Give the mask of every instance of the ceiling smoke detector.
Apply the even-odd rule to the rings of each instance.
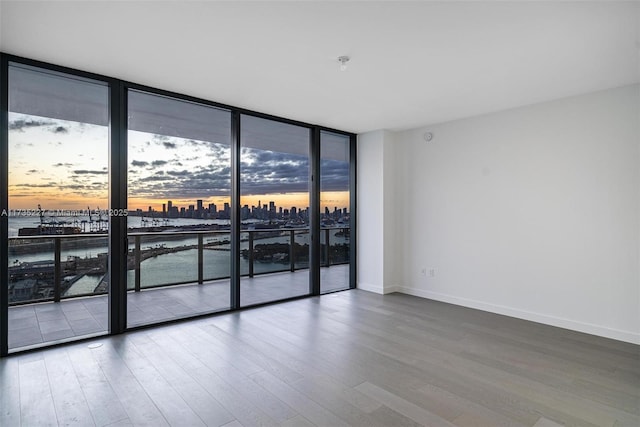
[[[340,65],[340,71],[345,71],[347,68],[347,63],[350,59],[350,57],[348,56],[340,56],[337,58]]]

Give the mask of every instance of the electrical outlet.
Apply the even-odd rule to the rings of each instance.
[[[429,271],[429,276],[431,277],[435,277],[436,273],[436,269],[434,268],[430,268]]]
[[[422,268],[420,272],[422,277],[426,277],[427,273],[427,269],[426,268]]]

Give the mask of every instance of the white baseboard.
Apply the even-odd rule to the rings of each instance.
[[[383,286],[375,285],[367,283],[362,282],[358,282],[357,287],[359,289],[380,294],[387,294],[395,292],[400,292],[401,287],[399,285]]]
[[[629,331],[620,330],[583,322],[532,312],[470,299],[408,287],[397,286],[397,292],[476,309],[531,321],[586,333],[640,345],[640,334]]]
[[[379,294],[384,294],[384,289],[382,286],[376,285],[371,284],[363,282],[358,282],[357,284],[357,288],[363,290]]]
[[[384,290],[384,294],[394,293],[395,292],[401,292],[402,287],[401,286],[396,284],[397,285],[389,285],[385,286]]]

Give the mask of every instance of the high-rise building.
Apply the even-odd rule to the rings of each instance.
[[[196,202],[196,208],[195,217],[200,218],[204,217],[203,216],[204,211],[203,206],[203,201],[202,199],[198,199]]]
[[[269,204],[269,219],[272,219],[276,217],[276,208],[275,203],[274,201],[270,201]]]

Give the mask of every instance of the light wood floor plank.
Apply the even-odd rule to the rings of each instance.
[[[193,410],[171,384],[171,383],[153,364],[153,363],[138,350],[134,343],[136,336],[125,338],[127,345],[119,348],[119,353],[121,360],[129,369],[139,383],[170,425],[180,425],[201,426],[205,425],[203,421]]]
[[[169,355],[187,371],[192,371],[199,369],[207,368],[244,397],[253,405],[275,421],[283,422],[294,417],[298,414],[266,390],[259,386],[246,375],[218,355],[210,351],[208,346],[203,346],[187,334],[152,334],[152,338],[162,346]],[[186,356],[186,352],[191,353]]]
[[[58,425],[55,407],[44,360],[39,359],[25,361],[19,365],[20,391],[20,400],[21,424],[28,426],[53,426]]]
[[[169,356],[166,351],[145,334],[138,334],[130,338],[132,343],[144,360],[148,361],[162,377],[176,392],[199,418],[208,426],[220,426],[233,420],[231,414],[223,408],[221,404],[210,395],[184,370],[182,366]],[[188,422],[188,418],[181,418],[182,422]]]
[[[4,358],[0,360],[0,425],[6,426],[20,425],[21,416],[20,411],[20,380],[19,363],[16,358]]]
[[[105,344],[101,347],[92,349],[90,354],[95,359],[129,418],[134,425],[147,425],[168,426],[167,421],[150,397],[131,371],[118,354],[115,348],[122,346],[123,337],[113,337],[109,339],[100,340]]]
[[[46,352],[44,358],[47,371],[53,399],[56,410],[58,424],[67,425],[89,426],[95,424],[84,394],[67,353],[64,349],[56,351]]]
[[[120,422],[125,423],[130,421],[127,413],[104,374],[99,364],[92,356],[91,351],[86,344],[71,347],[67,352],[69,359],[81,388],[84,394],[95,424],[98,426],[110,426]]]
[[[390,408],[411,419],[421,424],[450,427],[455,425],[446,420],[388,391],[369,382],[366,382],[354,388],[357,390],[379,401]]]
[[[344,421],[340,419],[334,414],[296,390],[267,371],[252,375],[254,381],[273,392],[280,399],[293,408],[303,416],[317,426],[338,427],[344,427],[350,425]]]

